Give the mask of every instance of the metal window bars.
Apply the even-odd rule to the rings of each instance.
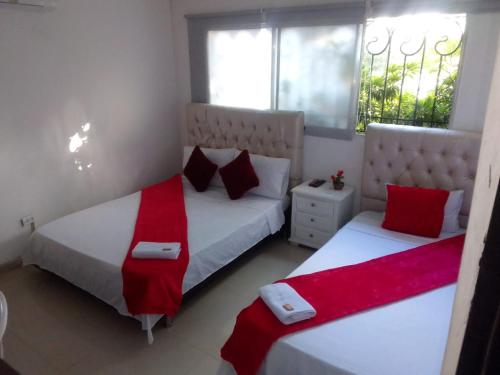
[[[453,103],[455,84],[458,71],[464,37],[465,15],[433,15],[432,21],[420,27],[413,28],[404,22],[391,23],[388,18],[368,20],[364,49],[361,86],[358,109],[358,132],[363,132],[369,122],[381,122],[431,127],[447,127]],[[413,27],[419,22],[415,18],[412,23]],[[406,20],[419,16],[406,16]]]

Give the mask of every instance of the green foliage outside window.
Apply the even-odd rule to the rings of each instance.
[[[359,98],[357,132],[363,133],[369,123],[373,122],[412,125],[426,127],[434,127],[447,128],[450,120],[461,53],[461,39],[451,39],[447,40],[429,43],[417,54],[408,57],[405,65],[404,56],[400,52],[400,46],[393,45],[388,66],[387,64],[388,52],[373,56],[373,65],[371,54],[366,52],[362,62],[361,83]],[[405,81],[402,87],[403,75]]]

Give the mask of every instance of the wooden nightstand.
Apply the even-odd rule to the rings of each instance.
[[[346,186],[340,191],[334,190],[330,181],[325,182],[322,186],[315,188],[308,186],[309,180],[291,190],[293,197],[292,205],[291,234],[289,241],[293,243],[305,245],[314,248],[319,248],[323,245],[347,222],[352,218],[354,190],[351,186]]]

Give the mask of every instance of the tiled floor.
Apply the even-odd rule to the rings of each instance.
[[[119,315],[114,309],[52,274],[33,267],[19,268],[0,275],[0,288],[6,295],[9,305],[9,321],[4,343],[6,352],[6,360],[22,374],[170,374],[174,375],[215,374],[219,365],[219,350],[232,330],[237,313],[254,299],[260,286],[285,276],[312,254],[311,250],[288,245],[283,239],[271,238],[253,249],[196,289],[184,301],[183,307],[172,327],[167,329],[161,321],[154,330],[155,341],[152,346],[147,345],[145,333],[140,330],[139,322]]]

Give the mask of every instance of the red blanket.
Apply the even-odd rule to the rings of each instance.
[[[283,325],[260,298],[239,314],[232,334],[220,352],[223,359],[231,363],[239,375],[251,375],[256,374],[273,343],[283,336],[366,310],[408,298],[456,282],[458,275],[465,235],[458,236],[354,265],[341,267],[282,280],[290,285],[316,309],[317,314],[314,318],[290,325]]]
[[[143,190],[134,233],[127,256],[122,267],[123,287],[123,295],[126,301],[129,312],[133,315],[144,314],[165,314],[170,317],[174,316],[180,308],[182,297],[182,284],[189,260],[187,229],[187,221],[181,176],[177,175],[168,180]],[[181,242],[181,251],[177,260],[155,259],[138,259],[132,258],[132,250],[139,241],[158,242]]]

